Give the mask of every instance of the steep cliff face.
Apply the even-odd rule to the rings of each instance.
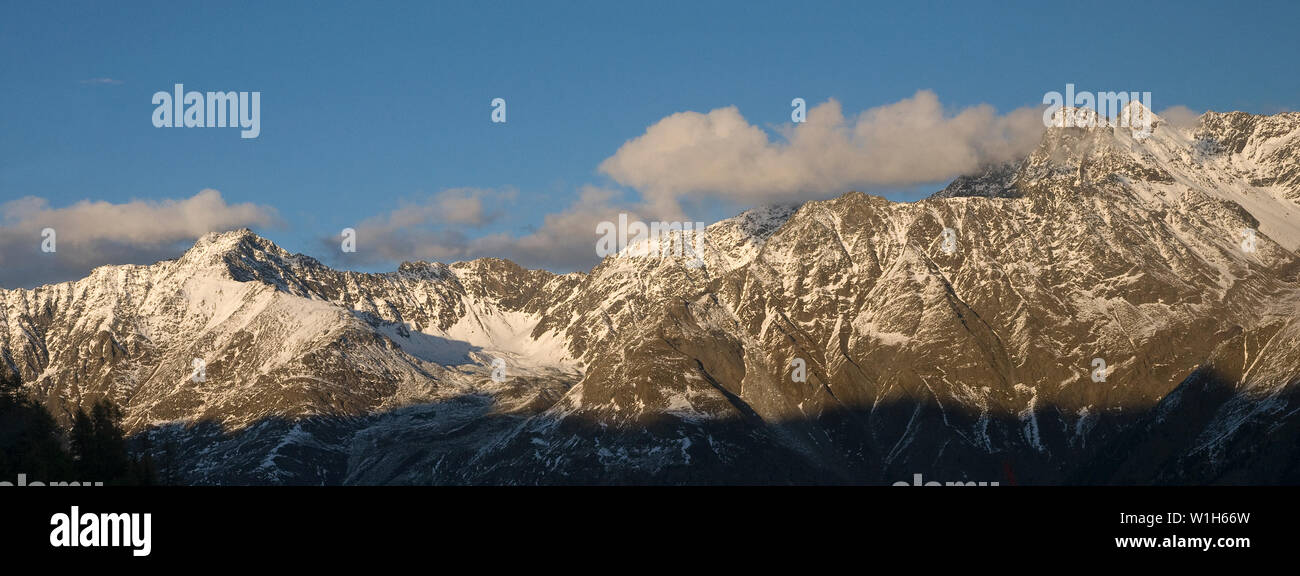
[[[206,236],[181,258],[151,266],[104,267],[78,282],[0,293],[0,358],[58,413],[107,395],[126,408],[132,431],[152,429],[153,443],[179,446],[178,467],[189,482],[383,483],[816,482],[890,483],[919,473],[938,479],[1014,482],[1299,482],[1300,299],[1300,115],[1207,114],[1196,128],[1179,128],[1157,119],[1150,138],[1107,127],[1049,129],[1039,148],[1023,160],[959,179],[929,199],[905,205],[858,193],[799,206],[759,208],[708,227],[702,253],[670,257],[613,256],[586,274],[554,275],[493,258],[449,265],[410,262],[385,275],[336,271],[244,231]],[[196,357],[206,363],[206,381],[191,378]]]

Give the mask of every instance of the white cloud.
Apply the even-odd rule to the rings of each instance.
[[[367,218],[353,227],[357,232],[357,252],[341,256],[337,255],[339,239],[333,236],[320,239],[322,244],[337,257],[352,263],[373,264],[405,260],[445,261],[462,259],[468,248],[469,239],[460,228],[481,226],[496,220],[502,213],[500,206],[516,196],[513,189],[498,190],[471,188],[456,188],[445,190],[417,201],[403,201],[398,208],[387,213]]]
[[[807,200],[851,191],[944,182],[988,164],[1021,158],[1037,145],[1044,130],[1039,107],[1021,108],[1002,116],[985,104],[946,114],[934,92],[922,91],[900,102],[870,109],[848,120],[834,99],[809,110],[806,123],[781,127],[779,140],[746,121],[734,106],[705,113],[683,112],[661,119],[602,163],[599,170],[640,193],[640,202],[624,201],[616,190],[592,186],[582,188],[578,199],[562,211],[546,215],[540,228],[523,235],[500,233],[472,238],[461,230],[492,219],[484,216],[484,202],[492,192],[460,188],[361,222],[357,227],[357,252],[343,258],[351,263],[381,264],[407,260],[456,261],[488,256],[508,258],[522,265],[562,271],[587,269],[597,263],[595,225],[601,221],[616,221],[619,213],[628,213],[630,219],[685,220],[682,205],[717,198],[741,206]],[[337,255],[339,240],[330,236],[321,244]]]
[[[451,224],[458,225],[481,226],[497,219],[501,214],[500,208],[490,209],[484,206],[485,200],[496,205],[514,198],[515,192],[510,189],[500,191],[474,188],[452,188],[416,201],[404,201],[395,209],[386,214],[368,218],[356,227],[372,233],[383,234],[409,228]]]
[[[1185,106],[1179,105],[1175,105],[1161,111],[1157,115],[1174,127],[1183,128],[1196,128],[1199,124],[1199,120],[1202,113],[1196,112]]]
[[[228,204],[217,190],[206,189],[188,199],[140,200],[120,204],[86,200],[61,208],[51,207],[46,199],[30,196],[0,204],[0,286],[10,288],[80,278],[97,266],[108,264],[137,263],[145,264],[176,256],[206,232],[254,226],[269,226],[277,222],[274,208],[249,203]],[[41,252],[42,231],[51,227],[56,233],[56,253]]]
[[[498,191],[472,188],[458,188],[443,191],[434,197],[431,203],[425,205],[436,211],[428,215],[450,223],[481,226],[500,217],[500,210],[489,210],[484,207],[484,199],[496,204],[504,200],[511,199],[516,195],[513,190]]]
[[[501,234],[475,239],[468,247],[467,254],[473,257],[492,256],[505,257],[527,267],[564,271],[589,269],[601,260],[596,254],[596,224],[602,221],[617,221],[619,213],[628,213],[630,221],[641,219],[640,208],[619,202],[620,193],[606,188],[585,185],[580,191],[579,198],[562,212],[547,214],[540,228],[526,235],[516,236]]]
[[[441,193],[424,203],[402,207],[383,215],[366,219],[357,225],[357,251],[340,257],[343,261],[359,264],[378,264],[409,260],[421,260],[447,262],[485,257],[508,258],[524,266],[563,270],[586,269],[598,262],[595,252],[595,226],[598,221],[616,219],[619,212],[636,213],[615,202],[620,193],[608,189],[587,186],[580,190],[579,198],[563,211],[545,215],[539,229],[523,235],[498,233],[470,239],[459,227],[444,224],[478,224],[492,219],[473,217],[484,212],[480,203],[490,197],[497,201],[514,196],[514,192],[458,189]],[[332,236],[321,240],[329,253],[338,255],[339,240]]]
[[[639,137],[627,142],[599,168],[619,183],[637,189],[650,204],[667,213],[675,212],[679,199],[688,195],[707,195],[734,200],[742,205],[801,200],[858,189],[873,189],[943,182],[989,163],[1015,159],[1028,153],[1039,141],[1044,129],[1039,108],[1025,107],[1000,116],[991,106],[979,105],[947,115],[934,92],[920,91],[911,98],[865,111],[847,120],[839,103],[833,99],[809,110],[806,123],[784,125],[781,139],[774,141],[766,132],[746,121],[735,107],[718,108],[706,114],[685,111],[660,120]]]

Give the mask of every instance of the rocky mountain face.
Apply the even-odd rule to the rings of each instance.
[[[59,417],[106,396],[125,408],[130,431],[148,440],[177,481],[189,483],[889,483],[913,479],[1015,483],[1298,483],[1300,471],[1300,114],[1207,113],[1194,128],[1157,122],[1150,137],[1139,139],[1120,128],[1052,128],[1028,158],[960,179],[925,201],[901,204],[859,193],[797,206],[758,208],[708,227],[700,254],[609,257],[587,274],[558,275],[492,259],[450,264],[408,263],[383,275],[337,271],[243,231],[205,236],[181,258],[148,266],[103,266],[81,281],[0,293],[0,370],[15,372]]]

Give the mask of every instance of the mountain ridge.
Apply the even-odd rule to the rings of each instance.
[[[150,266],[100,267],[82,281],[0,293],[1,357],[57,415],[102,396],[126,406],[130,431],[197,448],[181,465],[186,481],[200,483],[888,482],[913,475],[995,480],[1012,461],[1021,482],[1230,482],[1247,472],[1266,482],[1300,481],[1269,462],[1298,452],[1268,439],[1298,429],[1295,386],[1300,376],[1300,255],[1293,166],[1300,165],[1300,115],[1262,117],[1207,114],[1194,129],[1157,121],[1150,137],[1136,141],[1124,128],[1052,128],[1026,159],[959,179],[927,199],[903,204],[856,192],[799,205],[756,209],[709,226],[701,267],[684,258],[608,257],[588,272],[558,275],[491,258],[449,264],[403,263],[396,271],[373,274],[334,270],[307,256],[293,255],[248,230],[206,235],[180,258]],[[188,379],[194,358],[206,359],[208,383]],[[806,363],[807,381],[790,376],[795,358]],[[1093,381],[1094,357],[1104,360],[1103,381]],[[1186,424],[1173,436],[1159,423],[1174,420]],[[495,360],[504,360],[505,378],[493,378]],[[1227,453],[1227,445],[1254,447],[1255,452]]]

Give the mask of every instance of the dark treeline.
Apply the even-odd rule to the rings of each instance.
[[[121,423],[122,411],[108,399],[103,399],[92,406],[89,414],[79,407],[73,419],[73,424],[66,437],[49,412],[25,393],[17,377],[0,374],[0,481],[14,482],[19,474],[26,474],[28,481],[55,482],[102,482],[106,485],[145,485],[155,483],[156,473],[148,445],[143,446],[139,457],[133,458],[129,452]]]

